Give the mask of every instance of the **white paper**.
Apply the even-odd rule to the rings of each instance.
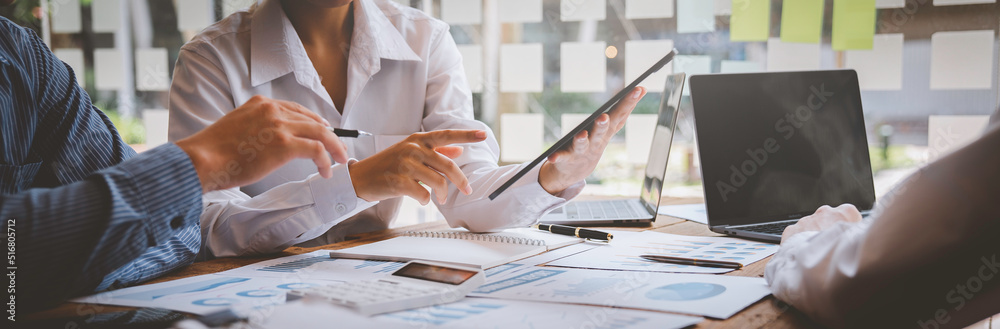
[[[683,219],[703,224],[708,224],[707,216],[707,212],[704,204],[684,204],[680,205],[663,205],[659,207],[658,212],[659,215],[664,215]]]
[[[317,280],[325,279],[329,280],[346,281],[362,280],[387,275],[400,268],[406,264],[400,262],[365,260],[345,259],[335,259],[330,257],[329,250],[319,250],[313,252],[268,260],[219,273],[225,275],[243,277],[276,278],[285,278],[292,277],[300,279]]]
[[[732,0],[715,0],[715,14],[718,16],[730,16],[732,13]]]
[[[938,90],[971,89],[988,89],[992,88],[994,38],[994,30],[980,30],[973,31],[935,32],[931,38],[931,63],[930,88]]]
[[[606,17],[606,0],[560,0],[560,15],[562,21],[604,20]]]
[[[168,135],[169,111],[164,109],[143,110],[143,122],[146,133],[145,145],[149,148],[151,148],[165,144],[168,142]]]
[[[302,279],[291,276],[282,278],[243,277],[220,274],[209,274],[154,284],[144,285],[115,290],[71,300],[80,303],[114,305],[136,307],[155,307],[203,315],[227,309],[247,310],[264,306],[284,303],[287,291],[291,290],[338,283],[340,281],[326,280]]]
[[[482,0],[440,0],[441,19],[450,24],[480,24],[482,21]]]
[[[902,8],[905,6],[905,0],[876,0],[876,5],[875,5],[877,9]]]
[[[501,45],[500,54],[500,92],[543,92],[543,48],[541,43],[533,43],[531,44],[505,44]]]
[[[626,151],[628,162],[636,164],[643,164],[647,163],[654,133],[656,128],[658,115],[654,114],[631,114],[626,120],[625,133]]]
[[[607,45],[603,42],[593,42],[585,43],[565,42],[560,44],[560,84],[562,92],[606,92],[607,59],[604,53]]]
[[[522,23],[543,22],[543,4],[542,0],[504,0],[502,1],[497,1],[499,19],[501,23]]]
[[[95,88],[99,90],[117,90],[124,86],[125,73],[123,65],[123,57],[121,51],[117,49],[94,49]]]
[[[674,0],[626,0],[625,5],[625,14],[626,18],[631,19],[664,18],[669,18],[674,16]]]
[[[820,69],[820,44],[794,43],[787,43],[783,42],[778,38],[769,38],[767,45],[767,71],[797,71],[816,70]]]
[[[119,31],[121,27],[121,0],[93,0],[91,5],[92,27],[93,32],[98,33],[113,33]]]
[[[629,329],[652,328],[684,328],[701,322],[703,318],[660,313],[629,310],[607,307],[540,303],[536,302],[473,298],[466,298],[458,302],[379,315],[371,317],[362,316],[347,309],[320,302],[298,301],[278,306],[262,317],[250,317],[252,327],[277,329],[327,327],[322,324],[334,324],[338,327],[347,328],[411,329],[432,327],[439,328],[507,328],[524,329],[547,328],[612,328]]]
[[[934,0],[933,3],[936,6],[961,5],[972,4],[977,4],[996,3],[996,0]]]
[[[677,55],[673,62],[674,67],[673,72],[682,73],[686,73],[686,79],[682,95],[686,96],[690,94],[690,79],[692,75],[699,74],[707,74],[712,73],[711,66],[711,56],[703,55],[692,56],[686,55]]]
[[[846,68],[851,68],[857,71],[861,90],[902,90],[902,59],[904,38],[902,34],[876,34],[873,41],[873,50],[846,50]]]
[[[71,48],[62,48],[60,49],[54,49],[53,52],[55,56],[67,64],[74,72],[78,83],[81,87],[85,87],[85,64],[83,51],[81,49]]]
[[[519,275],[483,285],[469,295],[474,296],[508,299],[595,305],[607,305],[611,303],[618,307],[701,315],[722,319],[729,317],[769,294],[770,290],[763,278],[709,275],[624,271],[600,271],[566,268],[536,267]]]
[[[653,262],[642,259],[639,255],[656,255],[737,262],[745,266],[761,260],[775,253],[779,245],[722,237],[705,237],[685,236],[654,232],[615,232],[615,240],[610,244],[595,248],[548,263],[548,266],[597,269],[655,272],[716,274],[730,272],[734,269],[694,266]]]
[[[761,65],[757,62],[745,61],[741,61],[723,60],[721,62],[720,73],[745,73],[762,72],[763,70]]]
[[[80,1],[72,0],[66,0],[62,1],[49,1],[51,24],[51,33],[76,33],[80,32],[82,27]]]
[[[541,154],[543,150],[544,126],[544,118],[542,114],[526,113],[506,113],[501,115],[501,161],[508,162],[522,162],[532,160]]]
[[[715,31],[715,16],[714,1],[704,0],[677,0],[677,33],[688,33],[711,32]]]
[[[165,91],[169,89],[170,82],[168,66],[168,56],[166,48],[152,48],[148,49],[137,49],[135,55],[135,68],[136,90],[141,91]]]
[[[223,17],[228,16],[238,11],[246,9],[251,5],[257,2],[257,0],[226,0],[222,1],[221,0],[223,12]]]
[[[214,11],[210,2],[201,0],[175,0],[178,23],[178,30],[183,31],[200,31],[212,24],[214,16]]]
[[[990,117],[987,115],[962,115],[958,116],[930,116],[928,124],[928,160],[933,161],[950,152],[958,149],[968,144],[982,136],[989,123]]]
[[[482,92],[484,88],[482,54],[482,45],[457,45],[458,49],[463,59],[463,65],[470,89],[474,93]]]
[[[561,129],[560,136],[564,136],[572,131],[576,127],[581,123],[587,119],[591,114],[587,113],[565,113],[561,115]]]
[[[673,40],[634,40],[625,42],[625,84],[630,83],[638,77],[666,55],[673,49]],[[646,88],[650,92],[660,92],[664,89],[667,76],[672,74],[672,65],[667,65],[641,82],[640,85]]]

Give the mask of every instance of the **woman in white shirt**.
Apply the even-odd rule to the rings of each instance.
[[[499,145],[487,126],[473,119],[472,98],[463,70],[461,57],[445,23],[416,10],[385,0],[262,0],[245,11],[237,12],[203,31],[180,50],[170,94],[170,137],[173,141],[195,133],[255,95],[294,101],[326,118],[334,127],[372,132],[375,137],[343,138],[352,161],[334,166],[333,179],[316,176],[316,167],[304,161],[290,163],[256,184],[205,195],[202,218],[203,258],[277,252],[291,245],[314,246],[341,241],[345,235],[385,229],[397,213],[402,196],[407,195],[426,203],[431,197],[416,182],[421,181],[434,189],[435,202],[451,226],[487,231],[533,224],[545,212],[560,206],[580,192],[585,177],[592,172],[612,135],[623,127],[625,119],[646,91],[639,87],[610,114],[601,117],[590,132],[577,135],[572,146],[549,158],[493,201],[485,197],[526,165],[497,166]],[[239,150],[252,157],[260,141],[249,140]],[[430,169],[446,174],[448,182]],[[461,147],[441,147],[459,142]]]

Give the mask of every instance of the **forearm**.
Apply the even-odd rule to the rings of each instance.
[[[159,245],[174,236],[175,228],[190,225],[183,215],[190,209],[200,209],[201,186],[186,155],[173,145],[165,145],[128,160],[118,166],[105,169],[82,181],[52,189],[32,189],[20,194],[4,196],[0,218],[13,221],[17,236],[18,296],[28,310],[93,290],[104,276],[139,256],[150,246]]]

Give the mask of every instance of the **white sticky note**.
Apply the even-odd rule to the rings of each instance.
[[[76,77],[78,83],[81,87],[85,87],[85,68],[84,55],[82,49],[70,48],[54,49],[53,51],[54,55],[72,68]]]
[[[137,49],[135,53],[135,74],[136,90],[141,91],[165,91],[169,89],[170,80],[168,70],[168,56],[166,48],[152,48],[148,49]]]
[[[520,162],[532,160],[542,153],[543,149],[544,125],[544,118],[542,114],[534,113],[506,113],[501,115],[501,161],[508,162]]]
[[[875,34],[872,50],[852,50],[846,51],[846,68],[851,68],[856,70],[858,74],[860,87],[863,90],[902,90],[902,59],[904,38],[902,34]]]
[[[441,19],[450,24],[480,24],[482,21],[482,0],[441,0]]]
[[[748,73],[761,72],[763,71],[761,63],[756,62],[744,61],[722,60],[720,68],[720,73]]]
[[[974,31],[938,32],[931,35],[931,64],[930,89],[992,89],[992,74],[994,70],[993,52],[994,46],[994,30],[980,30]]]
[[[481,45],[457,45],[458,49],[463,59],[463,65],[465,72],[471,91],[475,93],[482,92],[484,84],[483,77],[482,49]]]
[[[715,14],[718,16],[730,16],[732,13],[732,6],[733,0],[715,0]]]
[[[641,164],[647,162],[658,117],[656,114],[632,114],[626,119],[625,134],[627,159],[630,163]]]
[[[714,1],[706,0],[677,0],[677,33],[691,33],[710,32],[715,31],[715,16]]]
[[[562,92],[606,92],[607,59],[604,53],[606,46],[605,42],[595,42],[583,43],[565,42],[560,44],[560,83]]]
[[[152,148],[168,143],[168,135],[169,111],[165,109],[152,109],[142,111],[143,118],[143,122],[146,133],[145,140],[145,144],[148,148]]]
[[[228,16],[236,12],[241,10],[246,9],[251,5],[257,2],[257,0],[225,0],[220,2],[222,3],[223,17]]]
[[[505,23],[520,23],[543,22],[543,4],[542,0],[504,0],[502,1],[497,1],[498,9],[498,14],[500,22]]]
[[[958,149],[968,144],[982,136],[989,123],[989,115],[964,115],[962,116],[930,116],[928,124],[928,160],[933,161],[950,152]]]
[[[681,73],[686,73],[686,79],[683,91],[683,95],[690,95],[690,79],[692,75],[699,74],[707,74],[711,73],[711,56],[703,55],[694,56],[686,55],[678,55],[673,62],[674,67],[672,72]]]
[[[94,56],[95,88],[99,90],[116,90],[124,87],[124,83],[125,73],[123,64],[123,57],[120,49],[94,49]]]
[[[572,131],[576,127],[581,123],[587,119],[591,114],[587,113],[565,113],[561,115],[561,130],[559,135],[564,136]]]
[[[625,46],[625,83],[627,84],[632,82],[673,49],[673,40],[636,40],[634,41],[626,41]],[[648,92],[661,92],[664,88],[667,76],[672,73],[672,66],[668,65],[645,79],[640,85],[646,88]]]
[[[626,0],[625,5],[625,15],[627,19],[637,19],[660,18],[669,18],[674,16],[674,0]]]
[[[936,6],[963,5],[972,4],[977,4],[996,3],[996,0],[934,0],[933,3]]]
[[[410,1],[408,0],[392,0],[395,2],[405,6],[410,6]]]
[[[93,32],[98,33],[113,33],[119,31],[121,27],[121,0],[93,0],[91,5],[92,27]]]
[[[67,0],[63,1],[49,1],[51,17],[51,33],[76,33],[80,32],[82,27],[80,1],[72,0]]]
[[[767,45],[767,71],[795,71],[816,70],[820,69],[820,44],[792,43],[787,43],[783,42],[778,38],[769,38]]]
[[[177,16],[177,22],[178,30],[183,31],[200,31],[212,24],[214,12],[212,9],[210,1],[196,0],[175,0]]]
[[[534,43],[532,44],[505,44],[501,45],[500,54],[500,88],[501,92],[543,92],[543,48],[541,43]]]
[[[906,0],[876,0],[876,5],[875,5],[877,9],[904,8]]]
[[[604,20],[606,17],[606,0],[560,0],[560,15],[562,21]]]

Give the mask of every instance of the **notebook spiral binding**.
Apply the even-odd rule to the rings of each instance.
[[[406,231],[402,235],[415,237],[440,238],[470,240],[494,242],[512,244],[542,246],[546,245],[544,241],[540,240],[523,237],[519,237],[497,234],[480,234],[468,232],[444,232],[424,231],[420,232],[416,231]]]

